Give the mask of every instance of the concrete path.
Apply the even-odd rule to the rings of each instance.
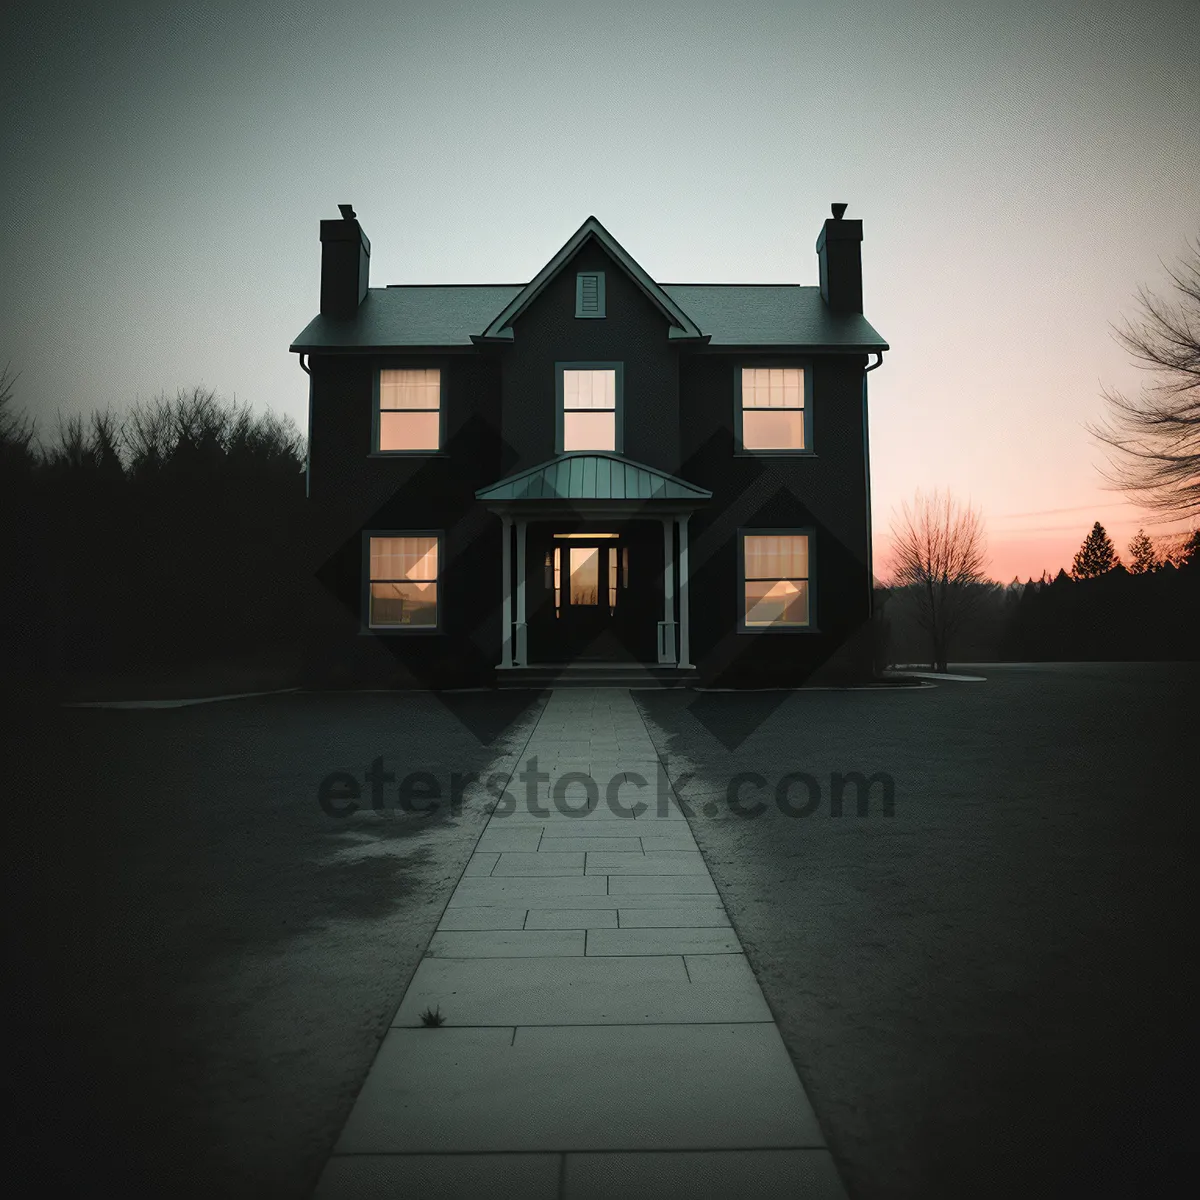
[[[627,689],[556,689],[542,713],[506,795],[496,807],[395,1016],[315,1193],[318,1200],[391,1196],[656,1197],[799,1197],[805,1200],[846,1200],[807,1097]],[[433,1007],[446,1019],[439,1028],[423,1027],[421,1013]]]

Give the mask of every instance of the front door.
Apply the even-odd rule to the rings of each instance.
[[[562,663],[593,660],[655,662],[657,623],[662,610],[661,574],[661,526],[656,522],[634,520],[586,534],[555,523],[531,523],[528,535],[527,574],[529,661],[533,663]]]
[[[607,659],[621,656],[614,629],[619,590],[619,537],[558,537],[554,539],[553,557],[554,585],[558,641],[566,661],[582,659]]]

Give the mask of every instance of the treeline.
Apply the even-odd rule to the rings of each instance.
[[[0,379],[0,534],[4,565],[0,646],[11,671],[55,675],[192,662],[299,644],[315,589],[309,560],[303,438],[290,418],[257,412],[198,387],[138,404],[122,415],[107,411],[61,419],[53,433],[44,439],[29,420],[12,412],[12,378]]]
[[[1194,539],[1170,559],[1133,573],[1118,563],[1093,576],[1074,578],[1062,569],[1056,577],[1002,585],[991,581],[967,586],[957,600],[962,612],[951,640],[950,659],[961,662],[1018,661],[1192,661],[1200,659],[1200,539]],[[876,608],[883,630],[889,664],[928,663],[932,654],[929,634],[922,628],[918,599],[909,588],[879,588],[876,593]]]

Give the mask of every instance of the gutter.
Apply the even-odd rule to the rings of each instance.
[[[313,389],[312,372],[306,361],[307,355],[302,351],[298,356],[298,360],[301,367],[309,377],[309,389],[307,419],[306,459],[305,464],[305,489],[306,500],[310,498],[310,478],[312,434],[312,413]]]
[[[870,622],[874,616],[874,586],[872,513],[870,475],[867,388],[866,374],[880,366],[883,360],[883,351],[876,350],[876,362],[864,368],[862,384],[862,412],[863,434],[864,466],[866,494],[866,556],[868,592],[868,616]]]

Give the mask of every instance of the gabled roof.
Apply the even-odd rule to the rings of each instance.
[[[494,318],[481,335],[482,340],[501,338],[509,341],[512,337],[511,325],[559,273],[582,246],[590,239],[594,239],[626,272],[671,325],[670,336],[699,339],[703,336],[698,328],[679,306],[640,266],[608,232],[594,216],[589,216],[575,233],[533,279]]]
[[[661,500],[699,503],[711,498],[711,492],[651,467],[609,452],[578,452],[565,454],[501,480],[475,492],[480,501],[505,502],[528,500],[593,500],[648,501]]]
[[[702,330],[711,336],[710,345],[783,345],[819,349],[871,352],[887,350],[889,346],[860,313],[835,313],[822,298],[819,287],[783,284],[662,284],[662,289],[689,311]]]
[[[523,289],[523,285],[458,285],[403,285],[370,289],[354,319],[338,321],[318,315],[298,336],[290,348],[294,352],[333,350],[352,352],[402,350],[418,347],[466,347]],[[660,289],[686,310],[714,346],[784,346],[801,349],[873,352],[888,349],[887,344],[861,314],[832,314],[815,286],[731,284],[662,284]]]

